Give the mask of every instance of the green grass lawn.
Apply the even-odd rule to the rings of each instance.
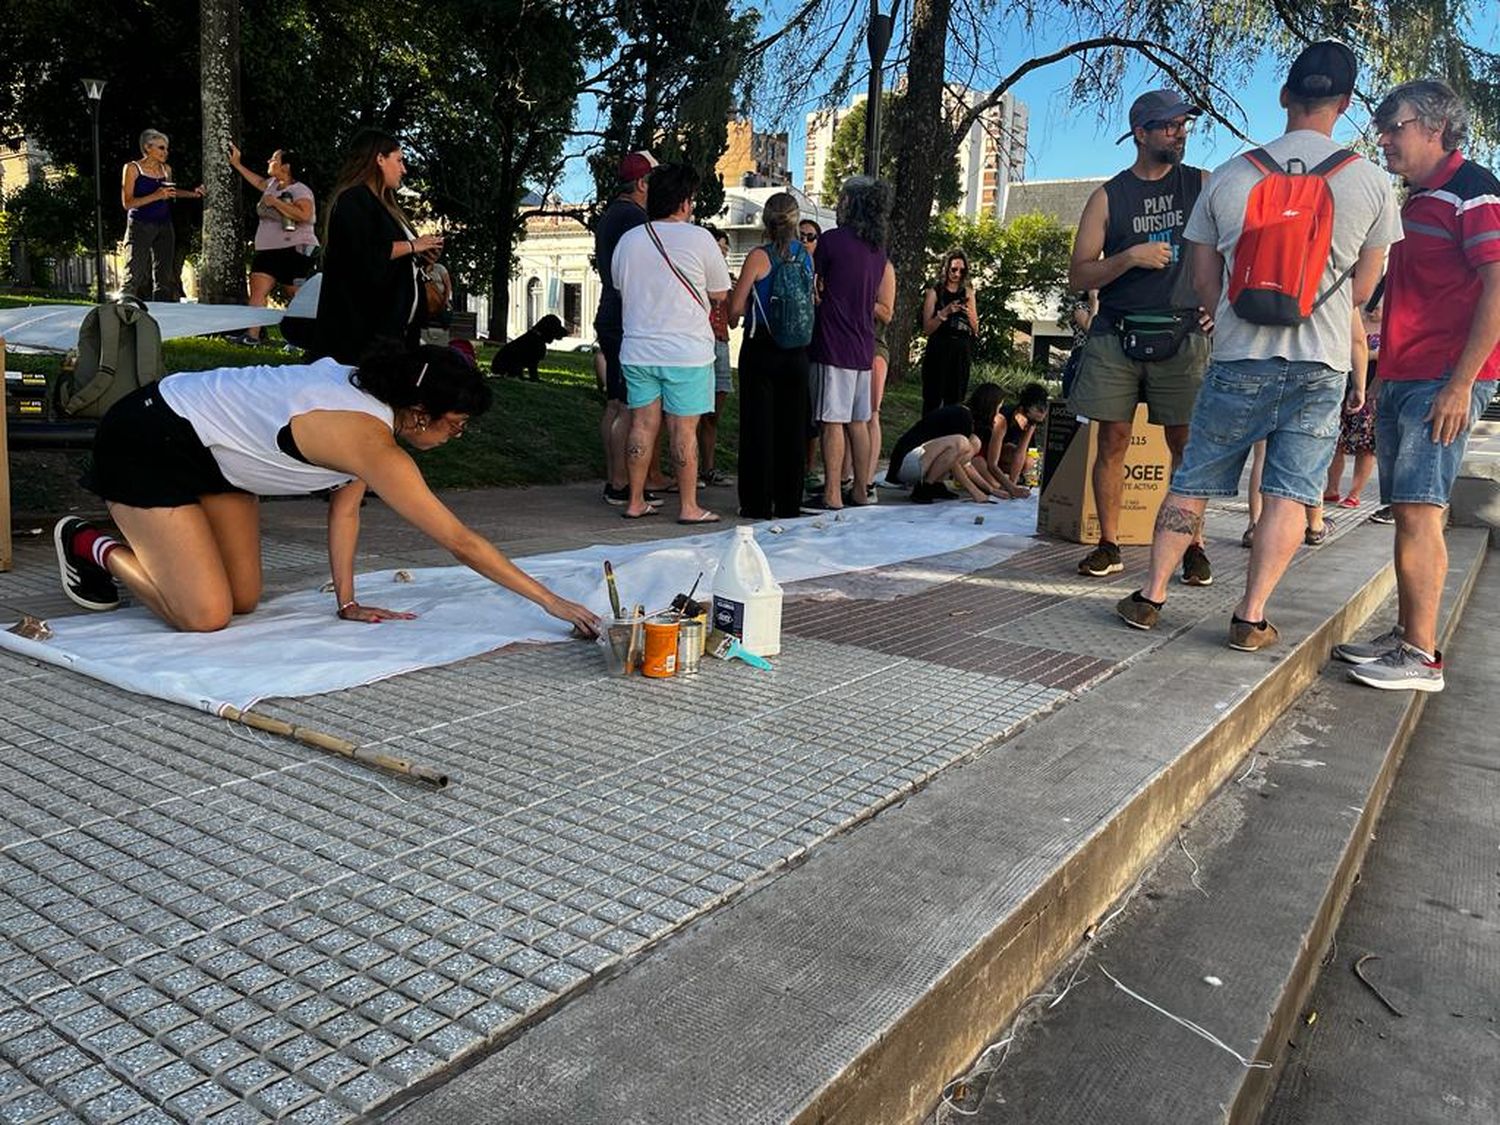
[[[436,489],[551,484],[602,478],[604,468],[598,428],[605,400],[595,386],[592,355],[550,352],[540,369],[540,382],[491,379],[495,402],[490,412],[471,424],[464,438],[422,456],[423,473]],[[71,507],[88,507],[91,498],[71,492],[85,454],[12,453],[14,507],[17,512],[50,513]],[[218,338],[193,338],[165,342],[165,366],[171,373],[225,366],[295,363],[301,356],[283,352],[279,346],[247,347]],[[904,382],[888,386],[882,412],[884,453],[920,414],[920,385],[915,369]],[[718,467],[734,473],[738,438],[738,400],[730,395],[720,421]],[[11,369],[58,374],[60,356],[8,354],[5,360]],[[1031,375],[1008,370],[981,373],[1009,385]],[[0,308],[39,302],[40,298],[0,296]],[[485,343],[477,349],[481,370],[487,370],[495,348]],[[278,346],[280,339],[273,328],[267,335]]]

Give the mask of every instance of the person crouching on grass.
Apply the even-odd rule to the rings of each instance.
[[[361,502],[368,486],[400,515],[481,575],[534,603],[586,636],[596,635],[597,619],[586,607],[558,596],[523,572],[481,535],[468,527],[432,493],[411,456],[397,443],[425,452],[462,435],[469,420],[489,408],[491,393],[475,367],[453,349],[430,346],[370,355],[355,369],[328,358],[306,365],[230,368],[170,375],[123,398],[106,413],[97,431],[88,486],[104,499],[124,542],[78,518],[64,518],[53,531],[66,596],[87,610],[110,610],[120,603],[116,580],[172,627],[187,632],[215,632],[256,607],[262,592],[258,496],[305,495],[334,488],[328,508],[328,541],[336,615],[343,620],[376,623],[414,614],[362,604],[355,597],[354,568]]]

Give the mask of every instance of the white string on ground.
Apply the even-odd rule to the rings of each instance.
[[[1197,861],[1185,844],[1182,833],[1178,831],[1177,840],[1179,846],[1192,865],[1192,870],[1190,874],[1190,882],[1206,899],[1211,897],[1198,881],[1199,865]]]
[[[1265,1061],[1248,1059],[1200,1025],[1171,1012],[1124,985],[1101,964],[1098,968],[1118,989],[1231,1055],[1246,1069],[1270,1069],[1273,1063]]]
[[[1242,784],[1255,770],[1259,762],[1253,750],[1249,757],[1249,764],[1244,773],[1237,778],[1235,782],[1236,785]]]

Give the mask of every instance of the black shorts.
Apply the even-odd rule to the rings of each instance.
[[[175,507],[197,503],[202,495],[245,492],[226,480],[209,450],[202,444],[190,423],[172,410],[160,394],[156,382],[133,391],[109,409],[97,428],[91,464],[80,482],[104,500],[140,508]]]
[[[296,248],[280,248],[268,250],[255,250],[252,260],[250,272],[272,276],[278,284],[285,286],[298,285],[313,272],[314,258]]]
[[[620,351],[623,341],[623,331],[600,330],[596,328],[599,348],[606,360],[606,395],[609,400],[627,403],[628,393],[620,358]]]

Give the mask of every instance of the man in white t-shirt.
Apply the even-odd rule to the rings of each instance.
[[[1275,644],[1279,633],[1265,618],[1266,603],[1304,537],[1307,508],[1319,505],[1338,433],[1341,405],[1356,409],[1363,403],[1363,370],[1352,362],[1353,339],[1363,340],[1363,328],[1354,311],[1368,300],[1381,275],[1387,246],[1401,238],[1400,217],[1388,175],[1330,139],[1333,128],[1350,103],[1358,66],[1352,51],[1340,42],[1324,41],[1308,45],[1293,63],[1279,97],[1288,117],[1285,135],[1214,170],[1184,229],[1200,306],[1216,310],[1212,361],[1196,400],[1186,447],[1156,521],[1147,584],[1117,604],[1116,613],[1130,626],[1147,630],[1157,623],[1175,563],[1200,531],[1208,498],[1235,496],[1245,462],[1256,441],[1266,440],[1262,514],[1255,531],[1245,593],[1230,617],[1229,647],[1250,652]],[[1330,246],[1315,291],[1308,285],[1310,313],[1269,286],[1238,291],[1252,260],[1241,241],[1252,192],[1275,168],[1294,173],[1323,171],[1334,204]],[[1257,221],[1251,232],[1274,240],[1276,225]]]
[[[631,496],[622,515],[629,520],[655,514],[657,509],[645,501],[645,482],[664,411],[669,419],[670,443],[679,493],[679,524],[717,523],[720,517],[697,503],[698,460],[697,429],[699,416],[713,410],[715,339],[709,316],[712,302],[725,300],[730,285],[726,262],[710,232],[690,222],[700,176],[687,165],[661,165],[650,175],[647,199],[648,222],[623,234],[615,248],[610,271],[622,301],[623,337],[619,353],[632,416],[626,454]]]

